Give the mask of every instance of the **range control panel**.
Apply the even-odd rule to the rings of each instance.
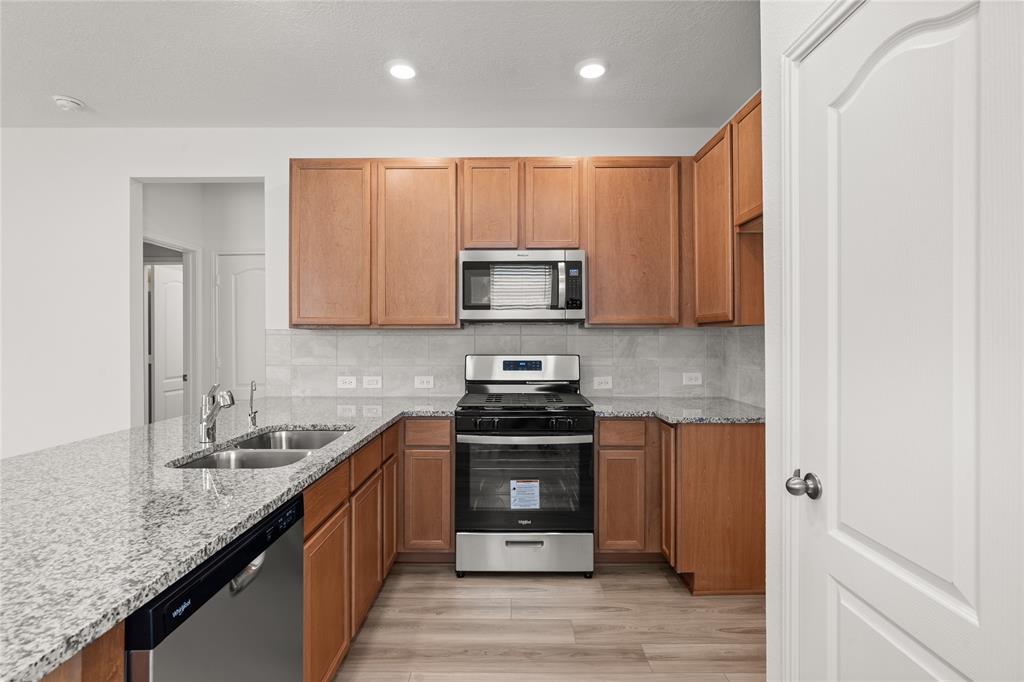
[[[502,363],[502,371],[542,371],[543,367],[542,361],[536,360],[507,360]]]

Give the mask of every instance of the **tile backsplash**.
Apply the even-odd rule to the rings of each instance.
[[[590,329],[572,325],[544,324],[473,324],[457,330],[267,330],[266,342],[268,396],[324,396],[357,397],[427,395],[457,396],[463,394],[464,356],[471,353],[498,354],[578,353],[582,361],[582,389],[587,396],[701,397],[724,396],[763,406],[763,327],[691,329],[666,328]],[[432,377],[434,388],[414,388],[416,377]],[[701,373],[701,384],[684,384],[684,374]],[[611,378],[612,388],[594,388],[594,378]]]

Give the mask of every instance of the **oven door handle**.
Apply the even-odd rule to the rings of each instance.
[[[478,444],[539,445],[582,444],[593,443],[593,434],[557,436],[501,436],[462,434],[456,434],[456,443]]]

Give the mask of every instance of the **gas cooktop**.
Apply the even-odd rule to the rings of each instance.
[[[456,407],[461,408],[496,410],[531,409],[551,410],[562,410],[572,408],[588,408],[593,405],[588,399],[576,393],[566,393],[539,391],[527,393],[466,393],[458,403]]]

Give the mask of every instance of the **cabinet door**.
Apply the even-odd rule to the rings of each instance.
[[[382,584],[383,575],[382,564],[382,540],[383,534],[382,511],[382,494],[383,490],[381,474],[378,470],[352,497],[352,632],[356,632],[365,618]]]
[[[675,526],[676,522],[675,513],[676,487],[675,470],[675,428],[659,421],[660,440],[661,490],[661,553],[673,568],[676,564],[675,551]]]
[[[524,173],[524,195],[521,248],[579,248],[580,240],[580,160],[572,158],[528,158],[523,161]]]
[[[453,160],[409,159],[376,162],[376,221],[375,225],[376,257],[374,264],[376,276],[376,323],[382,325],[454,325],[456,321],[456,166]]]
[[[462,199],[462,248],[514,248],[518,245],[519,205],[519,161],[515,159],[491,158],[487,159],[465,159],[460,162],[460,176]]]
[[[762,157],[760,92],[735,115],[731,122],[732,137],[733,221],[736,227],[762,216]]]
[[[598,455],[598,550],[603,551],[644,551],[646,524],[644,450],[617,450],[601,449]]]
[[[290,185],[290,322],[294,325],[370,325],[371,319],[371,163],[363,159],[292,159]]]
[[[695,319],[698,324],[714,322],[727,322],[733,320],[733,224],[731,214],[731,150],[730,126],[726,126],[705,145],[694,158],[694,232],[693,236]]]
[[[349,579],[351,518],[350,505],[346,504],[336,512],[304,543],[303,676],[305,682],[320,682],[332,679],[349,645],[352,632],[350,628],[351,604]]]
[[[394,563],[397,552],[398,497],[398,456],[393,456],[384,463],[382,470],[383,478],[383,572],[386,577]]]
[[[589,284],[588,321],[592,324],[676,324],[679,320],[679,159],[658,157],[654,158],[593,158],[588,161],[587,184],[587,248]]]
[[[404,499],[404,548],[408,551],[452,551],[452,486],[451,451],[438,449],[410,449],[404,451],[403,491]]]

